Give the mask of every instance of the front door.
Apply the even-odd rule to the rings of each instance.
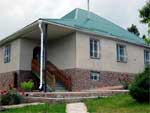
[[[40,61],[40,47],[35,47],[33,51],[33,59],[36,59],[39,63]]]

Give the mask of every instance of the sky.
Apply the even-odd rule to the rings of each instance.
[[[0,0],[0,40],[10,35],[16,31],[27,25],[31,23],[39,18],[60,18],[74,9],[77,8],[87,9],[87,0]],[[140,21],[139,14],[138,10],[142,8],[146,2],[146,0],[90,0],[90,11],[96,13],[96,14],[105,18],[126,29],[128,27],[132,25],[130,24],[136,24],[142,36],[143,34],[147,34],[147,26],[138,22]]]

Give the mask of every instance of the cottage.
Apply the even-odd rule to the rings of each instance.
[[[108,86],[115,86],[120,84],[118,78],[125,74],[132,78],[137,73],[142,72],[146,64],[150,64],[150,46],[147,46],[143,40],[135,35],[107,20],[91,12],[85,10],[79,9],[75,9],[60,19],[45,19],[41,18],[13,34],[4,39],[0,41],[0,90],[8,89],[9,85],[18,88],[20,87],[20,83],[24,81],[33,80],[35,84],[35,89],[42,88],[46,83],[45,88],[49,91],[60,90],[64,89],[72,91],[76,91],[88,89],[98,88]]]

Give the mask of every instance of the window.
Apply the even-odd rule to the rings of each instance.
[[[127,57],[126,46],[124,45],[117,44],[117,61],[122,62],[127,62]]]
[[[9,63],[11,59],[10,60],[11,54],[11,46],[9,45],[8,44],[5,48],[4,55],[4,63]]]
[[[90,57],[93,58],[100,58],[100,44],[99,40],[91,39],[90,40]]]
[[[150,64],[150,51],[146,50],[144,52],[144,63],[146,64]]]
[[[92,71],[90,75],[91,80],[97,81],[100,80],[100,73],[98,72],[94,72]]]

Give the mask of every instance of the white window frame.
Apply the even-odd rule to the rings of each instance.
[[[150,50],[144,50],[144,64],[149,65],[150,65]],[[148,58],[147,60],[146,54],[148,54]]]
[[[100,59],[100,40],[92,38],[91,37],[89,43],[90,41],[90,58],[95,59]],[[96,46],[97,50],[95,50],[95,44],[97,47]],[[92,44],[92,51],[91,48],[91,42]],[[92,53],[92,54],[91,55],[91,53]],[[95,53],[96,53],[96,54],[95,55]]]
[[[121,44],[117,44],[116,46],[117,50],[117,61],[120,62],[127,63],[127,52],[126,45]],[[122,45],[123,49],[124,53],[123,51],[124,54],[123,55],[119,52],[122,50],[120,50]],[[123,60],[122,61],[122,59],[123,59]]]
[[[7,45],[6,47],[5,45],[4,56],[4,63],[10,63],[11,59],[11,45]]]
[[[99,81],[100,79],[100,72],[95,71],[91,71],[90,74],[90,79],[94,81]],[[95,78],[96,78],[96,79],[95,80]]]

